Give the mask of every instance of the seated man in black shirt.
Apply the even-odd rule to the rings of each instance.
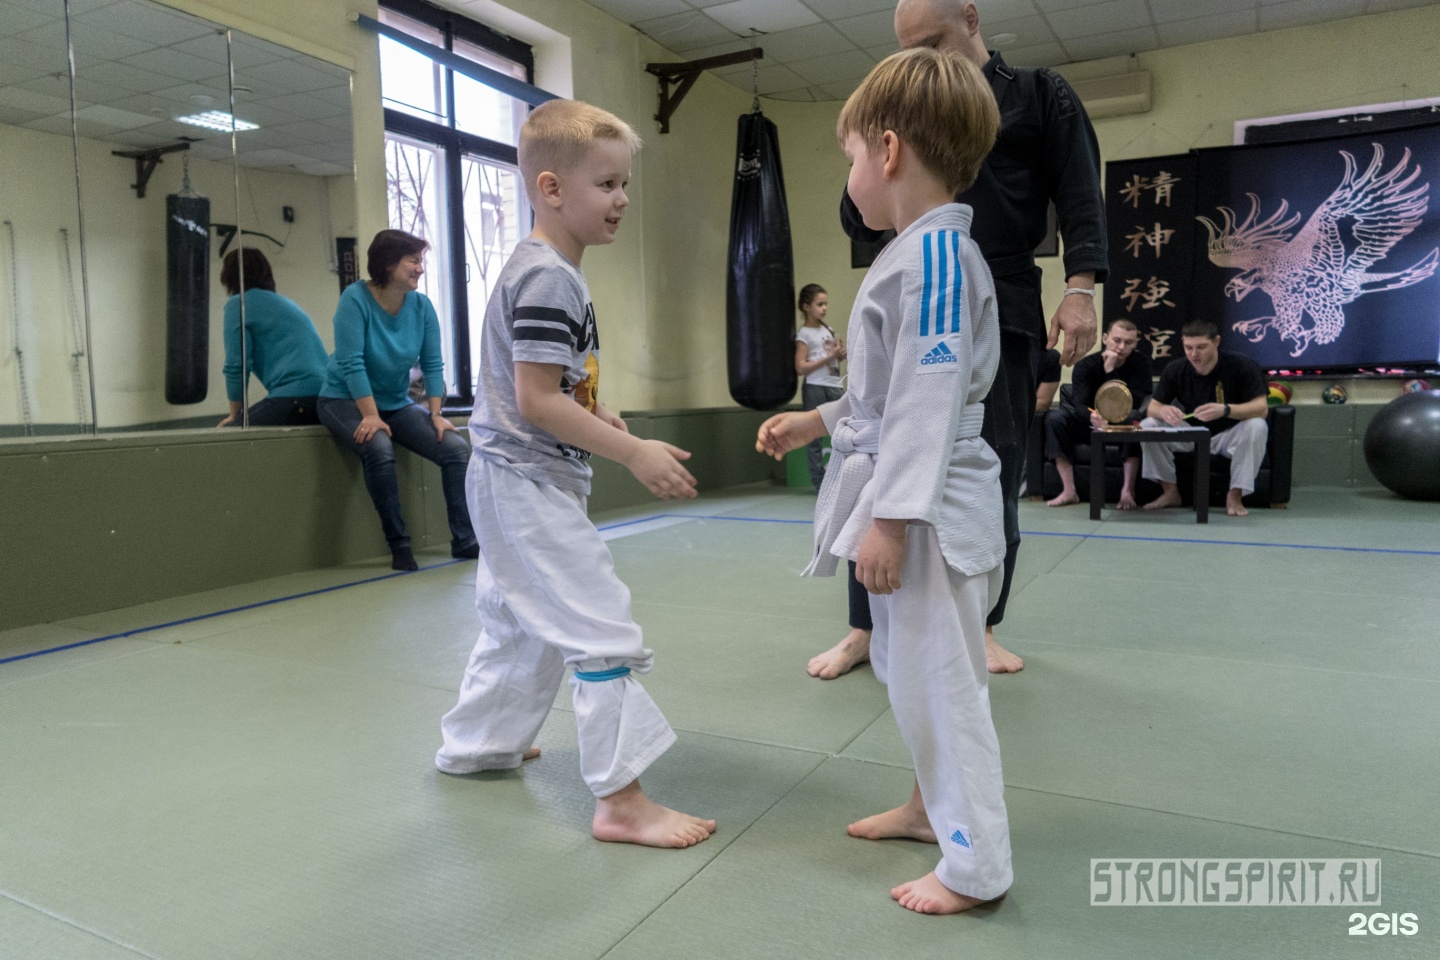
[[[1259,366],[1247,358],[1218,352],[1220,337],[1213,322],[1193,319],[1181,329],[1186,358],[1174,360],[1164,369],[1149,405],[1149,418],[1141,426],[1185,425],[1188,419],[1211,430],[1210,452],[1231,458],[1230,487],[1227,494],[1226,511],[1229,516],[1248,516],[1241,498],[1254,490],[1254,481],[1265,454],[1268,436],[1267,386]],[[1191,448],[1189,443],[1148,443],[1144,443],[1144,477],[1161,482],[1162,495],[1145,506],[1145,510],[1181,506],[1174,464],[1174,450]]]
[[[1102,341],[1102,351],[1087,356],[1074,365],[1069,405],[1046,413],[1046,456],[1054,460],[1062,485],[1062,492],[1047,504],[1056,508],[1079,502],[1074,477],[1073,463],[1077,443],[1088,442],[1092,429],[1103,427],[1106,423],[1093,409],[1097,392],[1103,383],[1116,378],[1125,382],[1135,403],[1131,416],[1137,422],[1144,414],[1153,385],[1151,360],[1145,353],[1135,351],[1140,339],[1137,326],[1128,319],[1120,318],[1112,321]],[[1135,443],[1122,446],[1123,484],[1119,502],[1120,510],[1136,508],[1134,489],[1140,466],[1140,453]]]

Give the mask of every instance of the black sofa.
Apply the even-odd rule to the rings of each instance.
[[[1289,502],[1291,493],[1295,422],[1295,407],[1288,405],[1270,407],[1267,421],[1269,429],[1266,455],[1256,479],[1254,494],[1245,498],[1246,505],[1282,508]],[[1044,413],[1036,412],[1027,440],[1027,493],[1033,499],[1051,499],[1060,493],[1061,483],[1053,461],[1044,458]],[[1123,478],[1120,445],[1105,444],[1105,483],[1107,504],[1118,500]],[[1212,506],[1223,506],[1229,483],[1229,458],[1214,455],[1211,459],[1210,500]],[[1186,506],[1193,506],[1193,454],[1176,453],[1177,482]],[[1074,465],[1077,492],[1082,502],[1088,502],[1090,486],[1090,446],[1082,443],[1077,450],[1077,461]],[[1159,485],[1142,477],[1137,483],[1137,497],[1142,504],[1160,495]],[[1057,407],[1070,401],[1070,384],[1064,384],[1056,399]]]

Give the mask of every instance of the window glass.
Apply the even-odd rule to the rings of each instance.
[[[454,76],[455,104],[455,125],[459,130],[505,144],[517,146],[519,130],[527,114],[527,104],[458,73]],[[461,57],[506,74],[522,81],[526,80],[526,72],[523,66],[468,42],[456,39],[453,51]]]
[[[448,123],[449,118],[444,81],[445,69],[424,55],[388,37],[382,36],[379,41],[383,101],[386,107],[435,122]],[[412,19],[381,8],[379,19],[384,23],[436,46],[444,47],[444,33]]]

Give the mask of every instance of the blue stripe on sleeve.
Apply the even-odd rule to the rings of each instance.
[[[951,333],[960,333],[962,328],[962,306],[963,274],[961,269],[960,252],[960,235],[957,230],[951,233],[955,267],[955,277]]]
[[[932,235],[928,234],[922,236],[923,262],[923,287],[922,291],[920,325],[919,336],[924,337],[929,335],[929,315],[932,284],[932,258],[930,241]]]
[[[938,278],[938,289],[936,293],[935,316],[935,335],[941,335],[945,333],[946,294],[948,283],[948,252],[946,248],[945,235],[946,231],[938,231],[936,235],[936,252],[939,263]]]

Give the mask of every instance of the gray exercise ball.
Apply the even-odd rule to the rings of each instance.
[[[1371,420],[1364,437],[1364,453],[1367,466],[1380,483],[1402,497],[1419,500],[1440,500],[1440,388],[1402,395],[1386,405]]]

